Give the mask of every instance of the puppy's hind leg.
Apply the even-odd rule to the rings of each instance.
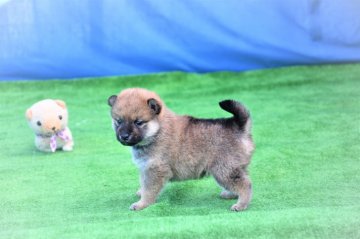
[[[239,197],[237,203],[232,206],[231,209],[233,211],[238,211],[245,210],[248,206],[251,200],[252,196],[252,188],[250,179],[248,175],[244,173],[241,173],[238,178],[233,178],[234,184],[230,184],[231,190],[235,193],[239,195]]]
[[[234,198],[238,197],[238,202],[231,207],[231,211],[238,211],[245,210],[248,206],[251,200],[252,196],[252,192],[251,183],[250,179],[245,170],[240,167],[232,168],[228,168],[222,167],[212,171],[213,175],[219,184],[226,189],[226,190],[221,193],[220,196],[227,199]]]

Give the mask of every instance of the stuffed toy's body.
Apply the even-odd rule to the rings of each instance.
[[[28,120],[29,125],[33,130],[35,134],[35,145],[38,150],[46,152],[54,152],[58,149],[61,149],[65,151],[72,151],[74,143],[70,129],[67,127],[68,121],[68,114],[65,102],[60,100],[45,99],[34,104],[27,110],[25,115]]]

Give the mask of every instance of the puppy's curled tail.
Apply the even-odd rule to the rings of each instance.
[[[250,118],[250,114],[248,110],[240,102],[233,100],[226,100],[219,102],[220,107],[224,110],[228,112],[233,114],[234,116],[235,123],[239,126],[240,129],[245,131],[246,132],[250,133],[250,123],[251,125]]]

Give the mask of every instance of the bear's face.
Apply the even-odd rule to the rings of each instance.
[[[68,115],[65,102],[59,100],[55,100],[48,99],[37,102],[26,111],[26,116],[28,120],[29,125],[37,135],[50,136],[62,130],[67,126],[68,120]]]

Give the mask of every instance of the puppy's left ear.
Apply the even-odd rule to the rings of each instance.
[[[147,101],[148,105],[155,114],[159,114],[161,110],[161,106],[159,102],[156,100],[152,98]]]
[[[61,108],[66,109],[66,103],[64,101],[60,100],[56,99],[58,100],[54,100],[56,104],[60,106]]]
[[[109,106],[113,106],[117,98],[117,96],[115,95],[113,95],[109,97],[108,100],[108,104]]]

